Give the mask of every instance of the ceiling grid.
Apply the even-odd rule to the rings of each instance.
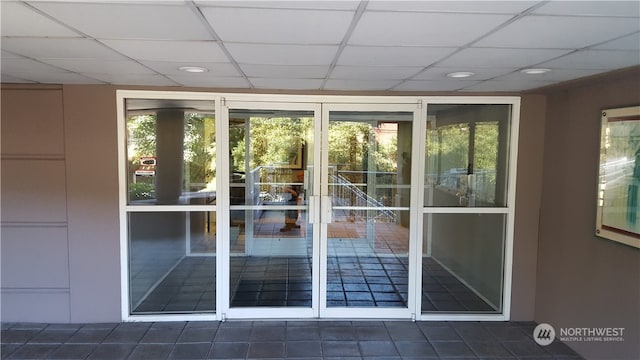
[[[640,65],[640,1],[393,1],[307,0],[303,1],[131,0],[88,0],[78,1],[44,0],[0,0],[2,83],[108,84],[280,90],[518,92],[633,66]],[[546,68],[551,71],[536,75],[522,73],[526,68]],[[458,72],[473,73],[469,78],[454,78],[446,76]],[[202,69],[200,73],[180,71],[185,67]]]

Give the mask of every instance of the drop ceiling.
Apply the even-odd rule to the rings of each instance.
[[[212,1],[208,0],[166,1],[157,0],[123,1],[31,1],[1,0],[1,72],[3,83],[102,84],[282,90],[427,91],[493,92],[526,90],[633,66],[640,65],[640,1],[270,1]],[[549,68],[550,72],[540,75],[527,75],[520,71],[527,68]],[[185,66],[197,66],[209,70],[202,73],[189,73],[178,70]],[[460,79],[446,77],[450,72],[474,72],[474,76]]]

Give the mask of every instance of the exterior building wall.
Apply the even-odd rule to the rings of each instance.
[[[520,135],[518,141],[518,161],[514,234],[513,257],[511,319],[517,321],[531,321],[534,317],[536,286],[539,219],[542,184],[546,106],[546,98],[541,95],[524,95],[521,104]]]
[[[116,322],[121,320],[121,305],[117,160],[116,87],[104,85],[25,86],[4,84],[2,93],[2,321],[71,322]],[[542,180],[542,149],[544,129],[545,97],[540,95],[525,95],[522,99],[519,146],[511,314],[511,320],[532,320],[534,316],[534,300],[536,276],[536,258],[539,203]],[[423,95],[457,95],[461,94],[433,93]],[[394,93],[376,93],[370,95],[401,95]]]
[[[66,175],[67,166],[64,141],[63,92],[61,87],[40,87],[35,89],[23,89],[11,91],[2,91],[2,129],[1,165],[2,173],[1,233],[2,287],[2,321],[70,322],[70,297],[67,206]]]
[[[546,117],[543,189],[541,201],[535,316],[537,322],[551,324],[557,333],[563,328],[624,327],[624,342],[602,342],[572,341],[566,343],[588,359],[637,359],[640,347],[640,250],[595,236],[597,183],[600,130],[600,115],[602,109],[640,104],[640,68],[619,74],[587,80],[547,91],[547,113]]]

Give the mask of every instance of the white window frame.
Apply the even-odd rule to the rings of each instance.
[[[322,105],[347,105],[365,104],[375,108],[377,104],[419,104],[419,120],[414,124],[411,189],[412,198],[410,206],[411,218],[410,236],[416,239],[412,242],[410,254],[414,269],[410,270],[410,282],[413,286],[408,312],[413,320],[438,321],[506,321],[510,319],[512,287],[513,245],[520,108],[520,96],[355,96],[321,95],[288,95],[136,90],[116,90],[117,121],[120,240],[121,282],[121,312],[123,321],[224,321],[229,308],[229,276],[223,276],[224,256],[229,254],[228,244],[223,240],[229,237],[229,228],[220,225],[216,239],[216,270],[217,274],[216,289],[216,312],[204,314],[181,314],[131,315],[129,311],[129,288],[127,214],[131,212],[148,212],[171,211],[177,212],[208,211],[215,212],[218,224],[227,224],[229,220],[228,193],[229,179],[217,176],[218,202],[214,205],[161,205],[143,206],[127,204],[127,182],[125,98],[151,99],[204,100],[214,101],[215,108],[217,154],[227,154],[229,150],[228,141],[219,141],[228,138],[228,114],[225,107],[226,101],[272,103],[275,108],[278,103],[316,103]],[[511,113],[508,167],[507,207],[468,208],[450,207],[424,207],[424,183],[427,106],[435,104],[503,104],[512,106]],[[469,214],[506,214],[506,234],[504,244],[502,313],[493,314],[421,313],[422,270],[422,233],[424,213]],[[216,156],[216,169],[228,169],[228,156]],[[328,312],[331,317],[342,318],[353,317],[352,313]],[[388,315],[408,319],[405,309],[397,312],[391,311]],[[235,315],[241,318],[250,318],[251,314],[243,314],[241,310]],[[264,315],[281,316],[280,310]]]

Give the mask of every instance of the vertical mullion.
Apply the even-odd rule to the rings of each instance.
[[[315,105],[314,109],[313,138],[313,170],[313,183],[312,195],[316,201],[311,202],[307,197],[307,219],[313,213],[316,218],[320,218],[320,222],[313,221],[313,237],[312,242],[313,246],[312,259],[312,306],[314,313],[314,317],[320,318],[321,314],[321,310],[326,304],[326,287],[323,281],[323,272],[326,280],[326,261],[323,262],[323,254],[322,231],[323,225],[320,216],[320,201],[318,201],[321,189],[321,182],[324,163],[322,159],[322,155],[324,146],[323,139],[327,136],[323,130],[324,113],[322,103]],[[311,205],[316,208],[310,209]]]
[[[229,155],[229,131],[228,108],[224,103],[224,99],[219,96],[215,98],[216,138],[216,167],[217,169],[216,178],[216,218],[217,223],[216,230],[216,316],[217,320],[222,320],[229,308],[229,291],[230,254],[229,241],[230,235],[229,184],[230,180]]]
[[[510,320],[512,283],[513,251],[513,247],[515,224],[515,201],[518,151],[520,108],[520,97],[512,102],[510,121],[511,130],[508,138],[509,144],[509,154],[507,159],[508,189],[507,201],[506,203],[508,212],[507,217],[507,225],[505,241],[503,262],[504,266],[503,277],[503,291],[502,312],[505,320]]]
[[[120,250],[121,284],[121,316],[123,321],[128,319],[130,315],[129,286],[129,273],[128,230],[128,214],[126,209],[127,205],[127,177],[126,160],[127,156],[126,149],[126,126],[125,103],[126,95],[121,91],[117,91],[117,123],[118,145],[118,155],[119,187],[119,209],[120,231]]]
[[[316,126],[315,140],[317,143],[316,157],[318,161],[314,166],[318,169],[315,184],[317,200],[319,200],[328,195],[328,142],[329,132],[328,128],[329,122],[329,109],[325,104],[321,104],[321,115],[320,120]],[[318,293],[319,299],[319,305],[318,316],[322,317],[327,308],[326,300],[327,288],[327,281],[328,231],[323,212],[326,210],[322,208],[322,201],[316,201],[316,207],[320,214],[317,234],[313,234],[318,238],[319,274],[319,289]]]
[[[422,209],[424,205],[424,187],[426,156],[426,135],[427,107],[426,101],[422,101],[422,106],[417,110],[418,116],[414,115],[413,134],[412,158],[411,193],[411,202],[410,206],[411,212],[410,247],[410,258],[413,264],[409,270],[409,307],[415,319],[419,319],[421,314],[422,282],[422,251],[424,238],[420,235],[423,231],[423,214]]]

